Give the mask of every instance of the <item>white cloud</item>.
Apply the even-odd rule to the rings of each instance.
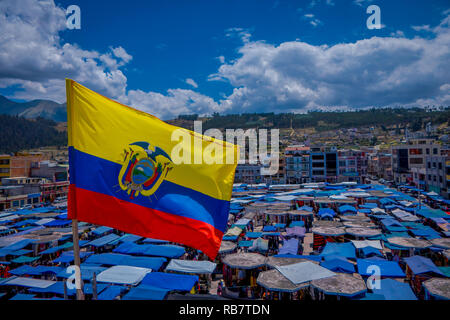
[[[391,32],[390,35],[392,37],[405,37],[405,35],[403,31],[399,30],[395,31],[397,32]]]
[[[250,40],[251,34],[248,29],[240,28],[235,28],[230,28],[226,30],[226,34],[224,34],[228,37],[239,37],[243,43],[248,43]]]
[[[315,27],[321,24],[322,23],[319,19],[315,18],[314,14],[308,13],[309,14],[304,14],[303,17],[306,20],[314,27]]]
[[[185,81],[185,82],[195,88],[198,88],[198,84],[192,79],[191,78],[187,78]]]
[[[222,55],[218,57],[217,58],[221,64],[225,63],[225,57]]]
[[[115,46],[104,52],[83,49],[74,44],[64,43],[58,35],[65,29],[65,10],[56,6],[53,1],[20,0],[1,0],[0,5],[0,88],[19,87],[12,97],[28,100],[42,98],[65,102],[65,87],[64,78],[69,77],[98,92],[164,119],[172,118],[182,113],[210,114],[214,112],[254,112],[269,111],[278,112],[291,111],[300,112],[313,109],[340,110],[351,108],[364,108],[372,106],[450,104],[448,62],[450,58],[450,40],[449,23],[450,19],[447,15],[438,26],[428,28],[434,37],[406,39],[400,30],[385,38],[375,37],[350,43],[342,43],[331,46],[317,46],[299,41],[292,41],[274,45],[261,41],[252,41],[250,30],[242,28],[231,28],[226,31],[226,37],[238,37],[242,42],[237,59],[226,62],[224,55],[217,58],[221,64],[217,72],[208,76],[208,81],[227,81],[233,88],[232,93],[218,101],[192,90],[170,89],[164,93],[127,90],[127,79],[121,68],[132,61],[132,57],[123,47]],[[317,17],[307,12],[304,17],[311,24]],[[186,83],[198,88],[194,79],[185,79]]]
[[[420,26],[411,26],[412,29],[419,32],[422,31],[432,32],[432,30],[429,25],[424,25]]]
[[[230,96],[220,102],[221,107],[228,112],[285,111],[303,111],[320,108],[359,108],[403,105],[410,106],[415,105],[422,106],[428,104],[450,104],[449,95],[441,89],[443,85],[450,83],[450,74],[448,70],[448,62],[450,58],[450,35],[447,17],[437,27],[433,28],[436,36],[432,39],[415,38],[411,39],[404,38],[402,32],[396,32],[394,37],[374,37],[351,43],[343,43],[332,46],[314,46],[304,42],[284,42],[277,46],[262,42],[248,42],[239,49],[240,57],[231,63],[223,64],[216,73],[210,76],[210,80],[218,80],[227,81],[235,88]]]
[[[57,7],[52,0],[37,1],[33,0],[2,0],[0,4],[0,24],[2,29],[0,35],[0,83],[19,86],[22,90],[17,91],[14,97],[24,99],[49,98],[61,102],[65,101],[64,78],[69,77],[81,82],[93,89],[114,98],[125,94],[127,78],[118,68],[132,59],[121,46],[103,54],[90,50],[83,50],[76,45],[62,42],[58,34],[65,29],[65,13],[64,9]]]
[[[130,90],[126,98],[122,102],[159,117],[163,119],[170,119],[180,114],[190,114],[194,113],[203,115],[221,111],[220,106],[211,98],[191,90],[177,89],[169,89],[166,95],[154,92],[145,92],[141,90]]]

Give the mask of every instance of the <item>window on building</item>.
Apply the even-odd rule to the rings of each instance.
[[[442,163],[439,163],[438,166],[439,170],[443,169],[442,168]]]
[[[430,153],[430,149],[428,148],[426,148],[426,154],[429,155]]]
[[[433,154],[437,154],[438,153],[438,149],[437,148],[433,148]]]
[[[411,158],[410,160],[410,164],[423,164],[423,158]]]
[[[409,154],[412,155],[421,155],[422,153],[422,149],[420,148],[413,148],[409,149]]]

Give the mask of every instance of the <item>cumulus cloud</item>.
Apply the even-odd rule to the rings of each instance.
[[[220,102],[222,108],[230,112],[280,111],[294,111],[298,112],[320,108],[355,108],[380,107],[398,105],[414,105],[441,104],[448,105],[450,102],[448,94],[440,88],[450,83],[450,74],[447,69],[450,59],[450,35],[447,16],[437,27],[433,28],[435,35],[432,39],[415,38],[411,39],[404,38],[402,33],[396,33],[394,37],[374,37],[350,43],[343,43],[332,46],[314,46],[304,42],[284,42],[277,46],[262,42],[248,42],[239,49],[240,57],[232,63],[222,65],[209,79],[227,81],[235,88],[230,96]]]
[[[102,54],[91,50],[84,50],[76,45],[62,42],[58,34],[66,28],[65,10],[55,5],[54,1],[50,0],[37,1],[33,0],[16,1],[12,0],[5,0],[0,2],[0,24],[2,28],[0,35],[0,82],[3,87],[7,84],[19,86],[22,90],[17,91],[13,98],[31,99],[40,98],[53,99],[60,102],[65,102],[64,78],[69,77],[81,82],[93,89],[112,97],[117,97],[125,94],[127,78],[118,68],[131,61],[131,56],[121,47],[111,48],[111,52]]]
[[[121,69],[132,61],[133,56],[120,46],[112,46],[105,52],[84,49],[74,44],[64,43],[59,35],[65,28],[65,12],[50,0],[37,1],[33,0],[1,0],[0,5],[0,88],[18,88],[11,97],[25,100],[42,98],[65,102],[65,89],[64,78],[69,77],[109,97],[165,119],[191,113],[203,114],[235,112],[300,112],[310,110],[340,110],[352,108],[380,107],[397,105],[416,106],[450,104],[450,74],[448,70],[450,39],[449,25],[450,19],[447,14],[438,26],[429,26],[426,39],[419,36],[411,39],[406,38],[402,31],[397,31],[384,38],[374,37],[350,43],[342,43],[331,46],[324,45],[318,46],[299,41],[290,41],[275,45],[261,41],[252,41],[250,30],[242,28],[231,28],[226,30],[226,36],[241,39],[237,59],[227,61],[222,55],[217,58],[221,64],[218,71],[208,76],[208,81],[226,81],[233,87],[233,91],[218,101],[192,90],[170,89],[163,93],[127,89],[127,78]],[[188,77],[185,82],[197,89],[197,83]],[[307,12],[303,17],[312,21],[317,17]]]
[[[169,89],[166,95],[154,92],[145,92],[141,90],[130,90],[126,98],[123,102],[135,107],[139,109],[157,116],[163,119],[170,119],[179,114],[209,114],[221,111],[219,104],[209,97],[193,91],[192,90],[176,89]]]

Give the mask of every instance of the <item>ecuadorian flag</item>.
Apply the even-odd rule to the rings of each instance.
[[[69,218],[115,228],[133,234],[181,243],[203,251],[212,259],[217,255],[227,224],[233,181],[239,153],[236,145],[204,136],[200,134],[170,125],[148,114],[113,101],[84,87],[68,78],[66,82],[67,99],[70,181],[68,205],[68,214]],[[198,161],[204,152],[214,155],[215,161]]]

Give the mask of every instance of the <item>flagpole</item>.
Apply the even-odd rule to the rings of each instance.
[[[78,220],[76,219],[72,219],[73,244],[74,258],[75,265],[79,271],[75,273],[75,282],[76,284],[80,284],[80,288],[76,288],[77,294],[77,300],[84,300],[84,295],[82,290],[81,269],[80,264],[81,266],[80,254],[79,241],[78,224]]]

